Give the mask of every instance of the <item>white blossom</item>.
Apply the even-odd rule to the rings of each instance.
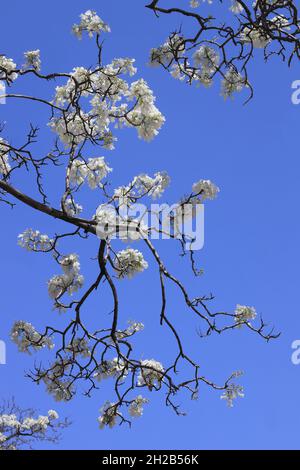
[[[137,418],[142,416],[143,414],[143,405],[149,402],[149,400],[145,398],[142,397],[142,395],[138,395],[130,405],[129,408],[129,412],[130,416]]]
[[[243,12],[244,10],[243,6],[241,5],[239,1],[235,0],[232,0],[232,5],[231,3],[230,10],[235,14],[239,14]]]
[[[118,424],[119,424],[122,415],[121,414],[118,410],[115,404],[108,401],[104,404],[104,405],[100,410],[101,415],[99,416],[98,420],[100,429],[104,429],[106,425],[110,427],[108,428],[112,428]]]
[[[127,376],[128,372],[126,368],[123,360],[118,358],[114,358],[113,360],[108,361],[106,360],[101,363],[94,374],[94,378],[98,380],[99,382],[105,379],[111,378],[115,378],[115,379],[120,377],[124,378]]]
[[[193,8],[197,8],[199,5],[199,1],[197,0],[190,0],[190,7]]]
[[[147,141],[151,141],[158,133],[165,121],[165,118],[155,105],[155,98],[152,91],[144,80],[141,79],[131,84],[129,95],[129,100],[137,100],[137,103],[133,110],[129,112],[128,117],[130,124],[137,127],[139,137]]]
[[[232,97],[233,93],[242,91],[242,90],[246,85],[245,80],[238,72],[233,69],[235,68],[231,68],[225,73],[224,78],[221,83],[221,94],[226,100],[228,97]]]
[[[18,75],[15,71],[17,66],[16,65],[13,60],[1,54],[0,59],[0,80],[4,80],[6,79],[9,81],[13,81],[17,79]]]
[[[114,200],[118,202],[118,205],[120,209],[124,209],[129,208],[131,204],[135,201],[135,195],[133,189],[134,182],[126,186],[122,186],[115,189],[114,192],[114,197],[113,195]]]
[[[63,209],[66,214],[71,217],[74,217],[78,215],[83,211],[83,207],[79,204],[78,204],[70,197],[67,198],[67,199],[63,201]]]
[[[158,172],[154,174],[154,179],[146,174],[142,174],[138,176],[134,179],[133,184],[137,189],[139,194],[146,194],[150,196],[155,199],[161,196],[170,183],[170,179],[169,175],[165,172]]]
[[[46,374],[42,369],[38,373],[38,379],[44,382],[46,386],[46,390],[57,402],[68,401],[71,399],[74,394],[74,384],[71,379],[65,378],[64,376],[70,369],[70,357],[57,359]]]
[[[281,29],[290,30],[289,21],[284,15],[277,15],[271,19],[271,22],[274,24],[276,28]]]
[[[110,64],[106,65],[103,71],[105,75],[112,76],[123,74],[129,74],[129,76],[132,76],[136,74],[137,70],[138,69],[134,66],[135,60],[135,59],[126,57],[128,58],[115,58]]]
[[[66,84],[57,87],[54,102],[57,106],[61,106],[67,103],[72,106],[62,115],[55,115],[50,121],[49,125],[53,131],[57,133],[62,142],[68,147],[79,145],[84,139],[101,141],[103,146],[108,149],[113,149],[115,139],[109,126],[114,123],[116,127],[136,127],[140,137],[148,141],[157,135],[165,119],[155,105],[155,97],[145,81],[141,79],[129,85],[120,75],[127,74],[131,76],[135,74],[134,59],[126,58],[118,58],[96,72],[80,67],[74,69]],[[81,96],[90,98],[91,111],[85,112],[73,109],[73,103]]]
[[[177,34],[173,34],[168,38],[166,42],[157,48],[152,48],[150,54],[150,65],[155,67],[161,65],[167,67],[171,64],[174,59],[174,57],[178,58],[182,56],[185,50],[185,46],[183,38]]]
[[[70,254],[70,255],[65,256],[61,259],[60,264],[65,274],[69,276],[74,276],[78,274],[79,274],[80,269],[80,265],[78,255],[74,254]]]
[[[201,180],[196,183],[194,183],[192,189],[194,193],[198,195],[202,202],[207,199],[211,200],[215,199],[220,190],[219,189],[216,185],[209,180]]]
[[[226,400],[227,404],[229,407],[233,407],[233,401],[239,397],[242,398],[244,397],[243,388],[242,386],[234,384],[230,384],[224,391],[220,398]]]
[[[52,349],[54,346],[53,342],[51,338],[47,336],[43,336],[39,333],[36,330],[32,324],[24,321],[17,321],[13,326],[11,334],[11,338],[13,342],[17,345],[20,352],[30,353],[30,348],[37,350],[42,349],[46,347]]]
[[[32,68],[37,71],[40,71],[41,67],[40,52],[40,50],[31,50],[33,51],[28,51],[24,53],[24,55],[26,62],[24,67],[30,69]]]
[[[73,390],[73,385],[71,381],[72,380],[66,380],[64,381],[57,378],[53,380],[47,380],[45,377],[44,381],[46,384],[46,389],[48,393],[52,396],[53,396],[54,400],[58,402],[63,402],[69,401],[72,396]]]
[[[114,261],[114,265],[117,272],[119,278],[122,279],[126,277],[131,278],[137,274],[143,271],[148,268],[148,264],[145,260],[142,253],[137,250],[132,249],[128,248],[119,252],[118,252]]]
[[[3,428],[7,427],[16,428],[20,427],[20,421],[18,421],[16,415],[14,414],[2,414],[4,415],[0,415],[0,427]]]
[[[75,67],[72,72],[70,78],[64,86],[57,86],[54,101],[54,103],[60,106],[65,104],[66,102],[70,102],[75,96],[75,92],[79,92],[85,97],[92,93],[92,77],[91,72],[87,69],[83,67]]]
[[[84,13],[80,15],[80,20],[81,18],[80,24],[74,24],[72,30],[75,35],[80,39],[82,38],[82,34],[85,30],[87,32],[90,38],[92,38],[94,34],[99,34],[102,32],[110,32],[110,27],[99,17],[95,11],[89,10]]]
[[[149,360],[145,360],[141,361],[141,365],[140,374],[138,378],[138,386],[142,386],[146,385],[149,389],[151,391],[154,386],[160,386],[161,381],[163,377],[164,369],[161,363],[153,359]]]
[[[256,27],[251,26],[251,27],[246,26],[243,30],[243,31],[241,35],[241,41],[245,43],[250,43],[252,44],[254,48],[264,48],[271,42],[271,38],[259,27],[260,26]]]
[[[40,415],[35,419],[31,410],[18,410],[18,417],[13,411],[9,414],[4,414],[0,415],[0,450],[16,450],[20,445],[24,445],[26,437],[27,435],[30,443],[30,438],[35,438],[43,440],[49,427],[53,428],[55,425],[54,421],[58,421],[59,417],[56,411],[50,409],[47,416]]]
[[[264,31],[264,24],[259,24],[257,25],[245,26],[242,32],[241,36],[241,40],[245,43],[250,43],[255,48],[265,48],[272,42],[272,38],[269,34]],[[271,31],[283,30],[288,31],[290,28],[290,23],[288,19],[283,15],[279,14],[268,20],[268,26]]]
[[[106,163],[104,159],[104,157],[99,157],[97,158],[90,158],[86,166],[87,168],[87,172],[86,176],[88,183],[89,187],[92,189],[99,187],[100,183],[112,170]]]
[[[255,319],[257,315],[256,311],[254,307],[245,306],[237,304],[236,308],[235,313],[235,320],[239,327],[240,327],[244,324],[242,323],[246,323],[250,320],[254,320]]]
[[[49,251],[53,248],[54,240],[49,238],[49,236],[45,234],[41,234],[38,230],[34,230],[30,228],[31,229],[26,229],[23,233],[18,236],[18,242],[19,246],[26,249],[28,251],[42,251],[44,252]]]
[[[48,416],[50,421],[59,419],[59,417],[58,413],[54,410],[49,410],[48,412]]]
[[[9,163],[8,152],[8,148],[7,143],[4,139],[0,137],[0,175],[3,174],[1,175],[7,176],[11,169],[11,167]]]
[[[117,228],[117,214],[115,208],[108,204],[101,204],[97,209],[96,214],[94,217],[97,223],[96,229],[98,238],[105,240],[112,237],[116,234]]]
[[[48,283],[48,291],[49,295],[52,299],[56,300],[61,297],[64,293],[68,292],[70,295],[78,291],[83,285],[84,281],[84,277],[79,274],[80,269],[80,265],[78,255],[74,254],[72,254],[63,257],[60,262],[59,262],[63,270],[64,274],[53,276]]]
[[[47,428],[50,423],[49,417],[47,416],[40,416],[36,419],[35,419],[31,417],[25,418],[21,426],[22,430],[26,431],[29,430],[33,432],[45,432]]]
[[[140,322],[132,321],[130,321],[128,322],[129,326],[124,330],[118,330],[116,333],[116,335],[118,339],[122,339],[127,338],[132,336],[136,333],[142,331],[144,328],[144,324]]]
[[[67,351],[72,353],[72,357],[74,355],[79,355],[83,358],[89,358],[91,355],[91,350],[90,350],[88,341],[84,338],[76,338],[71,341],[71,342],[66,348]]]
[[[87,167],[86,163],[82,160],[78,159],[74,160],[71,165],[69,175],[70,183],[74,186],[79,186],[84,183],[85,180],[87,175]]]
[[[196,67],[200,67],[203,74],[211,75],[215,72],[218,66],[220,58],[219,54],[211,47],[206,45],[202,45],[194,52],[193,57],[194,63]]]
[[[96,137],[97,131],[94,125],[95,123],[89,117],[86,113],[81,111],[76,113],[72,112],[66,115],[59,117],[53,117],[48,124],[51,129],[56,133],[57,133],[60,139],[65,145],[66,147],[70,147],[73,145],[78,145],[87,138]]]

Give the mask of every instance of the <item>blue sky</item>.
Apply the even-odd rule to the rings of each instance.
[[[191,188],[191,184],[202,178],[214,181],[221,189],[218,199],[206,206],[205,247],[197,256],[206,274],[196,281],[186,271],[185,261],[173,254],[178,250],[165,241],[159,245],[170,269],[185,279],[193,295],[215,293],[215,309],[232,311],[237,303],[252,305],[283,334],[279,339],[268,344],[250,332],[244,330],[200,340],[196,333],[197,322],[191,322],[177,295],[171,290],[168,305],[181,331],[189,350],[200,363],[204,374],[220,382],[234,370],[244,369],[245,374],[241,381],[245,388],[245,398],[237,401],[233,409],[227,408],[217,393],[201,388],[199,402],[191,402],[183,396],[180,400],[188,415],[180,418],[165,408],[163,394],[153,394],[142,419],[136,420],[130,430],[126,427],[100,431],[97,424],[98,411],[106,399],[111,398],[109,383],[87,400],[79,393],[72,403],[57,405],[41,386],[37,387],[23,375],[33,365],[34,357],[22,356],[8,338],[11,326],[16,319],[26,319],[39,327],[51,323],[59,325],[66,320],[51,310],[45,283],[58,269],[48,256],[27,253],[16,246],[17,235],[29,226],[50,234],[65,229],[63,225],[19,205],[14,210],[2,205],[1,256],[1,302],[0,339],[7,341],[7,366],[0,366],[1,398],[13,395],[22,407],[35,406],[42,412],[54,407],[63,416],[70,416],[74,424],[65,431],[58,449],[300,449],[299,418],[300,367],[291,363],[291,342],[300,338],[300,325],[298,296],[300,255],[299,186],[300,166],[298,144],[300,106],[291,105],[291,82],[300,78],[300,71],[296,64],[291,71],[275,59],[266,66],[259,53],[250,69],[256,97],[244,107],[242,95],[226,103],[219,95],[218,85],[208,90],[189,87],[174,80],[163,70],[147,67],[148,51],[165,39],[169,31],[181,25],[175,17],[156,19],[144,6],[142,0],[120,1],[75,0],[71,2],[45,2],[12,0],[1,5],[0,51],[20,62],[23,51],[40,48],[45,71],[70,71],[75,65],[90,66],[95,60],[93,43],[85,39],[80,42],[69,33],[80,12],[94,8],[111,27],[112,33],[106,36],[104,58],[106,62],[115,57],[135,57],[139,76],[147,80],[157,96],[157,105],[166,117],[166,123],[159,136],[150,144],[137,140],[134,130],[122,131],[115,152],[103,152],[114,169],[115,185],[128,182],[136,173],[168,170],[173,183],[166,195],[167,201],[174,202]],[[143,355],[154,357],[167,357],[175,346],[168,332],[159,328],[159,296],[157,275],[152,268],[146,274],[121,287],[122,315],[144,322],[146,328],[137,346]],[[47,118],[46,110],[32,105],[23,108],[12,102],[0,107],[0,121],[7,121],[7,136],[21,143],[30,122],[43,125]],[[72,245],[81,255],[82,269],[88,281],[96,273],[90,259],[95,254],[96,242],[91,240],[79,247]],[[38,94],[44,91],[39,84],[25,81],[15,89]],[[30,179],[25,173],[14,181],[18,187],[34,195]],[[47,183],[52,196],[63,181],[52,172]],[[91,302],[87,315],[101,315],[98,298]],[[90,203],[97,208],[97,196],[92,194]],[[37,150],[44,149],[43,142],[38,142]]]

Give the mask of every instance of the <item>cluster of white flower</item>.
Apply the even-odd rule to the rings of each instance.
[[[151,63],[154,65],[162,64],[165,68],[170,68],[170,73],[174,78],[182,81],[186,79],[190,83],[194,83],[198,86],[202,84],[206,87],[210,87],[213,82],[213,78],[218,70],[220,59],[220,55],[213,47],[206,45],[202,45],[193,53],[193,65],[190,64],[186,57],[182,58],[181,56],[184,51],[184,40],[177,36],[177,45],[172,46],[172,35],[167,42],[158,48],[151,50]],[[231,67],[224,75],[224,77],[221,81],[221,94],[226,98],[230,96],[235,92],[241,91],[245,84],[245,79]]]
[[[166,42],[157,48],[152,48],[150,54],[150,65],[155,67],[161,65],[168,67],[172,62],[175,56],[177,59],[182,56],[185,50],[185,44],[182,37],[176,34],[173,34],[168,38]]]
[[[1,54],[0,59],[0,80],[4,80],[13,81],[17,79],[18,75],[15,71],[16,69],[16,65],[13,60]]]
[[[57,134],[66,147],[70,147],[73,145],[78,145],[88,137],[96,137],[97,129],[95,128],[93,120],[86,114],[81,111],[75,112],[77,113],[71,112],[60,117],[53,117],[48,124],[51,129]]]
[[[41,369],[38,375],[38,380],[43,381],[46,386],[46,391],[58,402],[65,401],[69,401],[75,393],[74,381],[72,379],[64,378],[64,375],[67,374],[71,367],[72,362],[72,358],[67,357],[63,359],[61,358],[56,361],[48,371],[47,373]]]
[[[40,72],[41,67],[40,50],[31,50],[33,51],[28,51],[24,53],[24,55],[26,62],[24,66],[24,67],[29,69],[33,69],[38,72],[39,70]]]
[[[59,419],[59,417],[58,413],[54,410],[49,410],[48,412],[48,416],[50,420],[55,420]]]
[[[137,250],[132,249],[128,248],[119,252],[118,252],[114,261],[114,265],[116,270],[118,274],[119,279],[122,279],[126,277],[131,278],[137,274],[143,271],[148,268],[148,264],[145,260],[142,253]]]
[[[8,154],[8,150],[7,143],[4,139],[0,137],[0,174],[7,176],[11,169],[9,162]]]
[[[127,376],[128,372],[122,359],[114,358],[113,360],[105,361],[102,362],[98,367],[95,373],[94,374],[94,378],[98,380],[99,382],[105,379],[112,378],[117,378],[121,377],[124,378]]]
[[[198,79],[203,85],[208,86],[212,85],[212,76],[216,71],[218,67],[220,58],[219,54],[215,50],[215,49],[211,47],[206,45],[202,45],[197,49],[193,55],[194,65],[200,69],[195,76],[194,79]]]
[[[242,386],[234,384],[230,384],[224,391],[220,398],[226,400],[229,407],[233,407],[233,401],[239,397],[242,398],[244,397],[243,388]]]
[[[152,91],[144,80],[141,79],[131,84],[129,92],[129,100],[137,101],[133,110],[128,113],[126,123],[137,127],[139,137],[147,141],[151,141],[158,133],[165,121],[165,118],[155,105],[155,98]]]
[[[254,48],[265,48],[270,44],[272,40],[271,36],[264,31],[262,25],[254,26],[245,26],[242,32],[241,37],[241,41],[245,43],[251,43]],[[285,16],[281,15],[278,15],[267,21],[270,23],[268,25],[270,29],[276,31],[280,30],[282,33],[282,30],[288,31],[290,28],[289,24],[290,24],[289,20]]]
[[[28,251],[40,251],[44,252],[49,251],[53,248],[54,240],[49,238],[47,234],[41,234],[38,230],[34,230],[30,228],[31,229],[26,229],[23,233],[18,236],[18,243],[21,247],[26,249]]]
[[[91,355],[91,350],[90,350],[88,341],[84,338],[76,338],[71,341],[71,342],[66,348],[66,350],[72,354],[72,357],[78,355],[79,355],[83,358],[89,358]]]
[[[129,413],[131,417],[133,417],[137,418],[142,416],[143,414],[143,405],[149,402],[149,400],[143,397],[141,396],[143,395],[138,395],[130,405],[129,408]]]
[[[133,192],[133,183],[131,183],[127,186],[121,186],[115,189],[114,192],[114,200],[117,201],[119,208],[125,209],[130,207],[131,204],[135,202],[135,196]]]
[[[78,255],[74,254],[67,255],[69,256],[64,256],[60,262],[59,262],[65,274],[54,276],[48,283],[48,293],[51,298],[56,300],[62,296],[63,294],[67,292],[71,295],[76,292],[82,287],[84,280],[83,276],[79,274],[80,270],[80,265]]]
[[[44,383],[45,382],[47,387],[46,389],[49,394],[53,397],[55,401],[60,402],[65,401],[65,402],[69,401],[72,396],[73,390],[73,385],[71,381],[71,380],[66,381],[60,380],[57,378],[53,379],[55,380],[50,380],[44,379]]]
[[[63,209],[66,214],[71,217],[77,216],[78,215],[83,211],[83,207],[79,204],[75,203],[75,202],[72,197],[68,197],[67,199],[63,201]]]
[[[237,305],[235,312],[235,320],[239,327],[251,320],[255,319],[257,315],[256,311],[254,307],[245,306],[241,305]]]
[[[37,332],[33,325],[27,322],[23,321],[18,321],[14,323],[11,334],[11,338],[14,343],[18,346],[18,351],[23,352],[30,353],[30,347],[34,350],[39,350],[46,347],[53,350],[54,345],[52,339],[47,336],[43,336]]]
[[[245,43],[250,43],[252,44],[254,48],[264,48],[271,42],[271,38],[267,35],[266,35],[262,29],[258,27],[259,28],[250,27],[246,26],[248,27],[245,27],[241,35],[241,41]]]
[[[54,103],[60,106],[72,100],[75,96],[76,92],[80,92],[83,96],[87,96],[92,90],[91,86],[92,82],[92,77],[91,72],[87,69],[83,67],[75,67],[70,75],[71,75],[65,86],[57,86],[54,101]]]
[[[136,99],[136,102],[132,110],[128,111],[128,106],[125,102],[118,107],[111,105],[110,114],[105,102],[101,101],[98,95],[91,100],[92,107],[91,115],[82,112],[78,113],[71,112],[60,117],[53,117],[49,124],[50,128],[57,133],[59,137],[66,147],[79,144],[86,139],[102,139],[104,147],[110,150],[114,148],[113,143],[115,139],[112,134],[108,129],[108,123],[117,120],[117,126],[136,127],[140,138],[149,141],[155,137],[165,121],[164,117],[154,104],[155,99],[152,92],[144,80],[140,80],[135,86],[126,96],[129,101]],[[59,100],[68,99],[64,92],[59,94]],[[139,91],[140,95],[135,95]],[[117,81],[116,77],[112,80]]]
[[[244,10],[244,8],[239,1],[235,0],[231,0],[231,4],[230,9],[234,14],[239,14],[243,12]]]
[[[275,28],[278,29],[282,30],[283,29],[287,31],[291,29],[289,20],[283,15],[277,15],[271,19],[271,21],[274,25]]]
[[[144,324],[140,322],[132,321],[130,321],[128,322],[129,326],[124,330],[118,330],[116,333],[116,335],[118,339],[122,339],[127,338],[132,336],[136,333],[142,331],[144,328]]]
[[[169,175],[165,172],[156,172],[153,177],[146,174],[142,174],[135,177],[133,179],[127,186],[122,186],[115,189],[114,194],[114,200],[118,202],[119,208],[129,208],[132,203],[136,201],[137,197],[149,196],[153,199],[159,198],[163,194],[165,190],[170,184],[170,179]]]
[[[104,66],[96,72],[82,67],[78,67],[74,68],[69,79],[65,85],[56,87],[56,93],[54,101],[57,105],[62,105],[73,100],[79,92],[82,96],[87,97],[96,93],[103,96],[93,96],[91,103],[94,109],[97,113],[99,117],[99,126],[101,121],[103,121],[102,125],[105,129],[109,123],[108,108],[108,101],[101,97],[108,98],[113,103],[119,101],[121,97],[127,94],[129,87],[128,83],[124,80],[120,78],[120,74],[128,74],[131,76],[135,74],[137,70],[133,65],[136,59],[126,58],[114,59],[110,64]]]
[[[145,360],[141,361],[141,366],[140,374],[138,378],[138,386],[142,386],[146,385],[151,392],[154,386],[160,387],[160,384],[163,377],[164,369],[161,363],[155,360],[151,359],[152,360]]]
[[[114,59],[111,63],[96,70],[89,70],[82,67],[74,68],[66,84],[56,88],[54,103],[61,106],[68,102],[68,112],[64,111],[63,115],[57,115],[52,118],[49,125],[67,147],[80,144],[84,139],[97,140],[101,141],[103,146],[108,149],[113,149],[115,138],[108,126],[114,123],[116,127],[136,127],[140,137],[148,141],[155,137],[165,121],[164,117],[155,105],[155,97],[145,81],[141,79],[130,84],[120,76],[124,74],[133,75],[137,72],[133,64],[135,59],[125,58]],[[86,113],[76,108],[74,112],[74,102],[78,102],[81,97],[90,97],[91,110]]]
[[[207,199],[211,200],[215,199],[220,190],[219,189],[216,185],[209,180],[201,180],[196,183],[194,183],[192,189],[194,193],[198,195],[202,202]]]
[[[229,9],[234,13],[237,14],[241,13],[244,9],[240,2],[236,0],[231,0],[231,5]],[[199,7],[200,3],[198,0],[190,0],[190,7],[195,9]],[[213,0],[202,0],[203,2],[207,2],[208,4],[212,4],[213,2]]]
[[[96,158],[90,158],[87,163],[82,160],[78,159],[73,161],[70,169],[70,181],[74,186],[78,186],[84,183],[85,180],[87,180],[88,184],[91,189],[94,189],[100,186],[102,179],[106,177],[112,170],[106,163],[103,156]]]
[[[170,183],[170,179],[169,175],[165,172],[156,172],[153,178],[146,174],[142,174],[134,178],[133,183],[132,181],[132,186],[135,186],[137,190],[140,195],[144,195],[146,194],[150,196],[154,199],[159,198],[163,193]]]
[[[107,401],[104,405],[100,410],[101,415],[99,416],[98,420],[100,429],[104,429],[106,425],[110,427],[108,428],[112,428],[118,424],[119,424],[122,415],[121,414],[118,410],[117,406],[113,403]]]
[[[97,232],[97,236],[101,239],[107,239],[111,237],[116,233],[117,221],[117,214],[115,208],[108,204],[103,204],[98,207],[94,218],[97,223],[97,227],[96,228]]]
[[[81,18],[80,24],[74,24],[72,30],[75,35],[81,40],[84,30],[88,33],[89,37],[92,38],[94,34],[99,34],[102,32],[110,32],[110,27],[97,15],[95,11],[89,10],[84,13],[80,15],[80,20]]]
[[[231,68],[225,73],[224,78],[221,83],[221,94],[224,98],[225,99],[232,96],[234,93],[242,91],[243,89],[246,85],[245,79],[241,76],[242,75],[233,68]]]
[[[117,58],[113,59],[111,63],[107,65],[103,68],[103,72],[106,76],[111,77],[116,76],[122,74],[128,74],[129,76],[133,76],[137,73],[137,68],[134,66],[135,60],[134,58],[130,58],[126,57],[127,58]]]
[[[40,433],[45,433],[49,425],[54,421],[59,419],[58,413],[54,410],[49,410],[47,416],[40,415],[36,419],[32,417],[26,417],[22,419],[18,419],[15,414],[4,414],[0,415],[0,451],[1,449],[1,443],[5,443],[11,436],[15,436],[30,432],[31,436],[32,435]]]

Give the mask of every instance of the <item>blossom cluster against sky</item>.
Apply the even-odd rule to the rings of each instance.
[[[112,29],[105,41],[104,60],[109,61],[115,57],[135,57],[140,76],[146,78],[157,97],[157,103],[167,121],[156,141],[149,143],[138,140],[134,132],[123,133],[114,152],[110,156],[118,183],[123,184],[137,173],[167,170],[173,180],[165,201],[173,203],[199,179],[212,179],[220,188],[219,198],[206,208],[205,246],[198,256],[205,274],[198,282],[200,293],[214,292],[216,308],[232,310],[236,304],[252,305],[283,333],[278,340],[268,344],[244,330],[200,341],[185,311],[180,310],[176,295],[169,300],[169,308],[173,310],[192,352],[202,365],[203,371],[221,381],[233,370],[245,369],[245,376],[241,379],[246,396],[231,409],[226,408],[218,395],[204,388],[198,402],[182,402],[188,416],[180,418],[164,407],[163,396],[153,394],[150,407],[145,407],[143,419],[135,421],[131,430],[125,427],[100,431],[97,420],[99,409],[109,394],[110,386],[105,384],[90,400],[79,395],[69,404],[56,404],[41,386],[37,387],[24,377],[24,370],[32,366],[34,358],[21,356],[8,338],[13,321],[20,318],[28,319],[37,326],[52,322],[59,325],[60,319],[47,299],[47,281],[53,273],[53,266],[42,256],[27,253],[17,246],[17,235],[28,227],[38,228],[44,233],[52,233],[56,230],[52,221],[23,207],[2,209],[2,280],[0,339],[7,341],[7,366],[0,366],[1,394],[4,398],[14,395],[20,405],[40,407],[40,411],[55,408],[61,416],[70,415],[74,425],[65,430],[59,448],[111,449],[116,448],[299,448],[300,438],[297,427],[299,404],[300,369],[290,362],[292,340],[300,338],[300,323],[297,303],[299,254],[298,245],[300,226],[298,220],[299,180],[300,169],[297,137],[299,130],[300,108],[291,104],[291,81],[299,79],[296,69],[288,71],[277,59],[265,66],[260,53],[251,71],[255,93],[254,100],[243,107],[243,95],[224,103],[216,86],[208,90],[192,88],[174,80],[161,70],[147,67],[149,50],[164,41],[169,31],[179,26],[174,18],[157,19],[137,0],[128,3],[115,0],[108,2],[74,0],[71,5],[56,0],[41,7],[33,0],[24,4],[13,0],[0,8],[4,20],[0,33],[1,51],[20,62],[24,51],[40,49],[43,66],[49,70],[70,70],[77,65],[90,66],[94,61],[94,49],[88,40],[77,41],[69,32],[83,10],[95,9]],[[159,299],[154,295],[159,284],[150,266],[143,276],[121,286],[122,299],[129,315],[145,324],[145,333],[139,346],[154,357],[164,348],[166,357],[173,340],[164,336],[159,329]],[[0,119],[7,121],[10,136],[22,139],[27,128],[29,108],[35,124],[46,122],[47,116],[44,110],[31,105],[16,115],[13,104],[0,105]],[[170,257],[169,241],[161,241],[160,248],[165,251],[168,265],[178,273],[184,272],[184,260]],[[92,250],[87,248],[81,255],[82,272],[88,269]],[[101,314],[94,300],[90,306],[90,314]],[[41,91],[28,81],[28,93]],[[19,186],[30,192],[30,185],[20,180]]]

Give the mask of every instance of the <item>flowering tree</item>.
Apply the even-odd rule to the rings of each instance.
[[[191,22],[192,33],[180,30],[172,32],[165,43],[151,51],[151,64],[160,65],[170,72],[173,77],[191,84],[208,87],[212,85],[214,79],[221,79],[221,93],[225,99],[247,87],[250,93],[249,100],[253,95],[253,91],[248,74],[248,67],[254,55],[255,49],[262,49],[265,61],[276,55],[291,66],[292,61],[300,58],[300,43],[299,16],[296,4],[293,0],[257,0],[253,1],[233,0],[229,1],[201,0],[192,0],[184,7],[183,2],[172,2],[172,7],[164,6],[170,2],[162,0],[154,0],[146,6],[158,16],[167,14],[179,16],[181,20],[185,19]]]
[[[66,427],[69,423],[67,420],[63,421],[59,421],[59,417],[56,411],[50,409],[45,417],[41,415],[37,417],[34,409],[21,409],[13,400],[9,403],[4,402],[0,407],[0,450],[20,450],[26,448],[31,448],[33,442],[39,441],[40,442],[46,441],[54,443],[58,441],[60,437],[59,430]]]
[[[38,384],[44,384],[48,392],[58,401],[68,401],[75,395],[78,383],[82,382],[88,397],[105,378],[113,380],[112,392],[115,398],[104,403],[99,418],[100,428],[130,421],[131,417],[141,416],[150,391],[164,391],[165,403],[178,414],[182,413],[176,402],[176,394],[186,391],[194,400],[202,384],[220,392],[231,407],[234,399],[243,395],[242,387],[234,382],[240,372],[234,372],[221,385],[200,374],[199,364],[188,355],[179,331],[175,327],[167,305],[169,284],[175,287],[182,297],[183,304],[203,326],[204,336],[244,327],[267,340],[278,336],[267,330],[262,319],[255,325],[256,312],[253,307],[238,305],[233,312],[213,311],[210,306],[213,296],[200,295],[192,298],[185,284],[169,271],[153,240],[161,235],[167,235],[180,249],[180,254],[189,257],[192,271],[196,278],[200,273],[195,262],[194,239],[182,230],[182,220],[192,220],[203,203],[216,198],[219,188],[209,180],[199,180],[174,208],[170,220],[171,230],[162,223],[154,223],[163,219],[163,205],[153,213],[149,201],[160,197],[171,181],[166,172],[158,172],[154,175],[139,174],[123,186],[112,190],[108,180],[112,169],[103,156],[94,156],[100,149],[113,150],[116,139],[112,128],[135,128],[140,138],[150,142],[155,137],[166,120],[155,104],[155,95],[143,79],[131,80],[137,72],[133,59],[115,59],[109,64],[103,64],[101,35],[110,31],[109,26],[92,10],[81,15],[80,23],[73,26],[73,32],[80,40],[85,33],[96,42],[96,64],[91,68],[77,67],[71,73],[59,72],[42,74],[39,50],[25,52],[25,65],[19,66],[7,56],[0,57],[0,79],[8,85],[5,97],[19,103],[33,102],[49,109],[49,126],[56,136],[50,148],[37,158],[33,146],[38,136],[38,129],[32,126],[23,144],[19,146],[5,138],[3,127],[0,145],[0,180],[1,202],[12,204],[12,198],[48,216],[59,220],[68,227],[60,233],[49,236],[31,228],[19,235],[19,245],[29,251],[52,255],[59,272],[48,281],[48,292],[55,309],[65,315],[65,325],[61,329],[47,324],[42,332],[25,320],[17,321],[12,328],[11,338],[21,352],[28,353],[49,349],[52,356],[51,365],[38,365],[27,375]],[[174,359],[168,364],[162,364],[158,359],[143,359],[135,354],[134,337],[144,329],[140,321],[130,321],[126,326],[120,318],[121,306],[119,302],[118,284],[145,271],[151,262],[156,268],[160,286],[161,308],[157,314],[161,325],[174,336]],[[97,239],[97,274],[91,285],[85,286],[78,254],[67,251],[68,242],[75,238],[82,243],[88,243],[91,238]],[[112,301],[112,316],[108,325],[105,319],[94,318],[95,328],[86,325],[86,306],[90,297],[104,290],[110,293]],[[15,81],[21,82],[24,77],[51,83],[58,82],[51,98],[12,93]],[[46,169],[57,170],[64,164],[64,191],[59,195],[60,207],[53,207],[43,181]],[[15,175],[25,170],[33,177],[40,198],[35,199],[15,186]],[[102,202],[98,208],[80,206],[80,196],[85,187],[95,191]],[[138,241],[144,246],[143,252],[131,247],[116,251],[116,237],[128,243]],[[137,217],[134,207],[142,201],[145,213]],[[151,225],[145,223],[144,214],[153,216]],[[151,8],[158,12],[158,1],[152,3]],[[183,41],[174,36],[175,45]]]

